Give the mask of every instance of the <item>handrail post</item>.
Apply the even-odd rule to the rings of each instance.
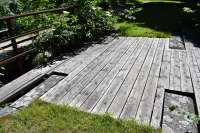
[[[14,37],[15,35],[15,24],[13,25],[12,21],[15,21],[13,19],[9,19],[5,22],[7,22],[7,26],[9,35],[10,37]],[[11,44],[15,53],[17,53],[17,48],[16,39],[14,38],[11,39]]]
[[[11,44],[13,48],[14,54],[17,54],[18,52],[16,40],[14,36],[15,36],[15,26],[16,28],[15,23],[14,21],[17,19],[8,19],[7,21],[6,19],[9,36],[13,39],[11,39]],[[23,72],[22,61],[20,58],[16,60],[16,64],[18,68],[19,73],[22,73]]]

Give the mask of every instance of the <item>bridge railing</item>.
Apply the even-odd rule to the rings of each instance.
[[[20,52],[17,50],[20,48],[18,48],[21,43],[34,39],[37,36],[33,36],[17,41],[17,38],[23,37],[28,35],[35,34],[46,29],[48,29],[48,27],[45,27],[28,30],[18,34],[16,34],[16,24],[15,22],[17,19],[29,16],[36,16],[41,14],[52,13],[60,13],[63,11],[70,10],[76,7],[74,6],[67,6],[69,7],[58,8],[46,10],[41,11],[24,13],[19,15],[6,16],[0,17],[0,21],[4,21],[6,23],[6,27],[5,29],[1,31],[1,33],[9,35],[5,38],[0,40],[0,50],[8,49],[6,48],[12,47],[13,55],[10,57],[2,59],[0,59],[0,65],[8,64],[9,63],[14,61],[19,58],[21,58],[28,54],[29,54],[34,51],[35,51],[35,48],[24,50],[26,51]],[[9,41],[11,42],[5,45],[1,45],[2,44]]]

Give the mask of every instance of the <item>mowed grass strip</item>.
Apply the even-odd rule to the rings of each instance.
[[[1,118],[0,123],[0,132],[11,133],[31,133],[29,132],[36,133],[58,133],[62,132],[66,133],[70,132],[77,133],[131,133],[158,133],[162,131],[159,129],[155,129],[149,126],[145,125],[141,125],[133,120],[125,120],[115,119],[111,117],[111,116],[107,114],[103,115],[99,115],[87,113],[71,107],[45,103],[37,99],[33,104],[26,108],[25,108],[13,115],[8,116],[4,118]]]
[[[158,31],[154,29],[143,26],[140,26],[143,24],[138,23],[134,23],[128,22],[124,21],[126,22],[121,22],[117,23],[114,25],[115,29],[120,31],[120,35],[124,36],[139,37],[153,37],[151,38],[155,37],[162,38],[167,38],[171,36],[171,33],[169,32],[162,31]]]

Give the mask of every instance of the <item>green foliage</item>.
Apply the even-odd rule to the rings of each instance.
[[[142,11],[144,9],[142,7],[138,8],[134,7],[136,6],[131,6],[131,7],[127,9],[123,9],[122,11],[118,11],[117,14],[122,18],[130,20],[136,20],[135,13],[138,13]]]
[[[24,12],[37,11],[54,8],[62,6],[72,5],[76,5],[76,8],[70,12],[65,12],[57,14],[49,13],[35,16],[31,16],[20,18],[16,20],[16,28],[17,32],[22,32],[27,30],[40,28],[43,27],[48,27],[49,29],[44,32],[40,33],[34,42],[33,47],[37,48],[38,54],[35,55],[35,59],[33,61],[34,64],[41,64],[42,62],[46,63],[49,58],[45,56],[44,52],[49,52],[53,57],[58,55],[64,51],[68,46],[79,41],[90,41],[107,34],[112,30],[113,30],[112,25],[115,19],[112,16],[110,12],[106,11],[97,6],[99,0],[7,0],[2,0],[0,6],[0,8],[6,8],[2,11],[1,15],[12,15],[17,13],[19,14]]]
[[[18,32],[22,32],[26,30],[36,29],[38,28],[51,27],[52,23],[60,16],[53,14],[42,14],[38,15],[36,17],[34,16],[29,16],[18,19],[17,18],[16,25],[17,23],[16,28]]]
[[[19,0],[22,4],[23,2],[23,6],[20,8],[24,11],[33,11],[42,10],[54,8],[57,6],[57,1],[55,0]]]
[[[0,3],[0,16],[5,16],[17,14],[20,14],[24,12],[36,11],[48,9],[54,8],[59,6],[60,5],[58,1],[59,0],[1,0]],[[51,19],[51,15],[40,15],[36,17],[33,17],[31,16],[17,19],[17,23],[16,21],[17,27],[15,28],[20,29],[20,31],[31,29],[34,27],[40,27],[40,25],[48,24],[49,21],[47,20]],[[0,29],[3,28],[5,28],[5,26],[3,22],[0,22]]]
[[[48,132],[57,133],[72,133],[70,132],[79,133],[134,133],[161,133],[161,131],[146,125],[141,125],[133,120],[121,120],[112,118],[109,114],[103,115],[97,115],[84,112],[80,111],[77,109],[67,106],[60,106],[58,105],[45,103],[41,101],[37,100],[30,107],[26,108],[14,115],[9,117],[3,118],[3,120],[0,119],[0,132],[13,133],[26,132],[26,133],[30,132],[35,133],[50,133]]]
[[[65,11],[61,14],[49,17],[49,16],[46,18],[52,18],[48,21],[47,21],[50,27],[46,32],[40,33],[34,42],[34,46],[37,47],[38,51],[43,53],[48,51],[53,57],[58,55],[64,51],[67,47],[74,44],[74,43],[78,43],[81,41],[90,41],[107,34],[111,31],[113,30],[112,26],[115,19],[112,17],[111,13],[107,11],[103,11],[101,8],[96,5],[98,3],[95,1],[85,0],[81,0],[74,3],[77,7],[70,13],[66,11]]]
[[[39,66],[37,65],[46,64],[48,61],[48,57],[44,54],[46,53],[37,53],[35,57],[32,62],[33,64]]]
[[[51,24],[51,28],[45,31],[46,32],[39,33],[39,34],[34,42],[34,47],[36,47],[38,51],[43,53],[48,52],[52,54],[54,56],[60,54],[60,53],[64,47],[66,48],[69,44],[71,40],[75,38],[75,36],[78,26],[69,26],[70,23],[76,23],[76,17],[72,15],[69,15],[69,13],[65,12],[64,13],[56,17],[57,18],[53,20]]]
[[[119,32],[122,36],[140,37],[156,37],[163,38],[170,37],[170,32],[158,31],[151,28],[146,27],[144,24],[140,23],[130,22],[125,21],[123,22],[119,22],[115,24],[114,25],[114,26]]]
[[[0,16],[11,15],[15,14],[17,11],[17,6],[18,2],[17,4],[16,0],[1,0],[0,3]]]
[[[92,39],[96,37],[96,36],[100,34],[100,35],[105,34],[105,32],[112,30],[112,24],[114,21],[113,17],[110,12],[103,11],[100,7],[97,6],[97,1],[85,0],[79,0],[77,4],[79,8],[77,9],[79,10],[73,13],[77,16],[78,20],[78,23],[83,26],[82,27],[81,31],[83,39],[83,38]]]
[[[17,8],[18,2],[17,4],[16,0],[0,0],[0,17],[9,15],[13,15],[17,12]],[[0,29],[5,28],[5,23],[2,21],[0,21]]]

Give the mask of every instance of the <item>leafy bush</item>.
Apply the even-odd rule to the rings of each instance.
[[[77,18],[77,22],[80,26],[81,29],[79,30],[82,38],[80,38],[81,40],[85,38],[88,40],[88,39],[92,39],[99,35],[105,34],[106,32],[112,30],[112,24],[114,20],[113,17],[110,12],[106,11],[103,11],[102,8],[98,7],[97,5],[98,1],[96,0],[90,1],[92,0],[79,0],[75,2],[75,4],[77,7],[72,14],[76,16]]]
[[[54,55],[57,55],[57,53],[61,52],[62,48],[67,46],[69,44],[70,40],[74,38],[76,30],[75,27],[73,30],[75,31],[72,31],[72,29],[73,27],[70,27],[68,24],[69,21],[76,21],[76,18],[75,20],[74,16],[67,14],[69,13],[65,13],[60,15],[53,21],[53,22],[50,29],[46,30],[45,32],[39,33],[39,34],[34,42],[34,47],[36,47],[39,53],[42,52],[42,53],[47,52],[49,52]]]
[[[113,30],[112,25],[112,24],[115,20],[112,16],[110,12],[106,11],[104,11],[99,7],[97,5],[97,1],[84,0],[80,0],[75,3],[77,8],[73,8],[75,9],[71,13],[64,11],[63,14],[56,15],[51,24],[51,28],[45,32],[39,34],[35,41],[34,42],[35,47],[37,47],[39,53],[50,52],[53,57],[58,55],[64,51],[67,47],[74,44],[74,43],[78,43],[81,41],[90,41],[107,34],[111,31]]]
[[[16,31],[21,32],[35,28],[48,27],[48,30],[39,34],[35,40],[34,39],[33,47],[36,47],[37,53],[34,60],[33,59],[34,64],[41,64],[42,62],[46,62],[53,57],[58,55],[63,52],[64,52],[67,47],[75,43],[79,43],[81,41],[91,41],[99,37],[99,36],[103,36],[109,33],[113,30],[112,24],[115,20],[109,11],[105,11],[101,8],[97,6],[100,0],[7,0],[3,0],[0,5],[0,8],[5,8],[2,15],[10,15],[24,12],[29,11],[36,11],[54,8],[64,6],[73,5],[77,6],[69,12],[65,12],[57,14],[47,13],[49,14],[43,14],[35,16],[31,16],[20,18],[16,20]],[[44,53],[50,53],[51,57],[47,57]],[[11,7],[15,7],[12,9],[11,11]],[[5,7],[2,5],[6,5]]]
[[[0,3],[0,16],[5,16],[17,14],[22,14],[20,13],[27,12],[36,11],[48,9],[59,7],[62,2],[61,1],[63,0],[1,0]],[[51,18],[51,15],[48,15],[48,17],[45,15],[40,15],[36,17],[28,16],[30,17],[21,18],[17,19],[16,25],[17,23],[17,29],[20,29],[20,31],[31,29],[34,27],[35,27],[40,24],[46,23],[46,24],[48,23],[48,19]],[[5,24],[2,22],[0,22],[0,29],[3,28],[5,28]]]
[[[18,3],[14,0],[1,0],[0,3],[0,16],[11,15],[15,14],[17,11],[17,5]]]
[[[17,4],[15,0],[0,0],[0,17],[8,15],[12,15],[15,14],[16,10],[17,10],[16,5],[17,7]],[[2,21],[0,21],[0,29],[4,28],[5,27],[5,23]]]

